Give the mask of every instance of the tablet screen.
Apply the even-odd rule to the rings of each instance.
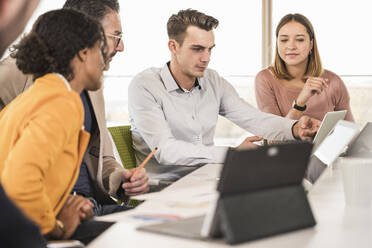
[[[354,136],[358,134],[359,130],[359,126],[354,123],[342,120],[336,124],[334,128],[328,135],[320,145],[314,154],[320,160],[325,164],[329,166],[333,163],[338,156],[343,152],[345,148],[353,138]]]

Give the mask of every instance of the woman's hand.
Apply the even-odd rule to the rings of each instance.
[[[327,78],[315,77],[309,77],[306,81],[304,86],[302,90],[296,100],[296,104],[300,106],[304,106],[311,97],[316,94],[320,94],[323,90],[323,89],[328,87],[328,80]]]
[[[63,223],[64,227],[64,233],[62,237],[58,237],[61,239],[66,239],[70,238],[75,231],[77,227],[81,222],[81,220],[87,218],[89,214],[86,212],[90,212],[92,207],[90,201],[85,198],[81,196],[77,195],[70,195],[61,210],[57,216],[57,219]],[[82,212],[84,212],[84,218],[82,218]]]

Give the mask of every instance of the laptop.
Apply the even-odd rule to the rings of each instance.
[[[358,124],[344,120],[340,120],[331,131],[325,138],[323,142],[320,144],[311,157],[307,173],[307,178],[312,184],[316,181],[324,170],[334,162],[340,154],[344,152],[350,142],[356,137],[359,132],[360,128]]]
[[[255,192],[273,187],[285,187],[291,185],[297,185],[302,188],[301,183],[304,176],[312,149],[312,144],[308,143],[289,143],[269,146],[264,146],[249,150],[236,150],[230,149],[227,154],[223,168],[221,172],[220,179],[217,187],[220,199],[227,195],[239,195],[239,193],[251,192]],[[219,210],[219,199],[211,205],[207,215],[167,222],[159,224],[149,225],[139,227],[138,230],[146,231],[180,237],[195,239],[208,239],[222,237],[221,225],[222,226]]]
[[[323,119],[323,120],[316,134],[313,141],[314,146],[313,147],[313,151],[315,152],[316,150],[322,142],[327,136],[328,134],[333,128],[339,120],[343,120],[346,116],[347,110],[343,110],[341,111],[327,112]]]
[[[349,157],[372,158],[372,123],[368,122],[362,129],[358,136],[355,139],[351,144],[348,149],[345,156]]]

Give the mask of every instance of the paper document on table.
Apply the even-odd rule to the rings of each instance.
[[[184,200],[171,198],[166,201],[164,200],[154,200],[144,203],[137,207],[131,216],[134,218],[148,218],[149,220],[159,218],[167,218],[172,219],[193,217],[203,215],[207,213],[211,206],[218,198],[218,193],[205,197],[201,197],[194,200],[185,198]],[[204,200],[201,199],[204,198]]]
[[[199,195],[190,196],[184,196],[181,194],[177,197],[170,196],[166,199],[164,198],[152,199],[141,204],[132,210],[107,215],[99,217],[95,217],[95,219],[105,221],[122,221],[140,224],[146,222],[172,220],[200,216],[206,214],[212,205],[218,198],[218,194],[216,191],[213,193],[199,193]]]
[[[158,192],[146,194],[141,195],[133,197],[130,199],[143,200],[166,201],[183,201],[181,202],[188,201],[192,201],[195,203],[213,200],[217,193],[215,185],[204,185],[204,186],[189,188],[173,190],[166,191],[166,190]]]
[[[138,219],[149,220],[161,218],[168,218],[172,219],[193,217],[202,215],[206,213],[210,207],[218,198],[218,193],[214,184],[206,185],[199,187],[187,188],[165,191],[143,195],[142,197],[136,197],[136,199],[148,200],[137,207],[131,216]]]

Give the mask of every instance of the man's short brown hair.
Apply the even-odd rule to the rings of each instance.
[[[177,41],[181,46],[183,42],[186,34],[187,27],[191,26],[195,26],[204,30],[209,31],[213,29],[217,28],[218,24],[219,24],[218,20],[211,16],[209,16],[196,10],[190,9],[180,10],[177,14],[173,14],[169,19],[167,23],[167,27],[168,37]]]

